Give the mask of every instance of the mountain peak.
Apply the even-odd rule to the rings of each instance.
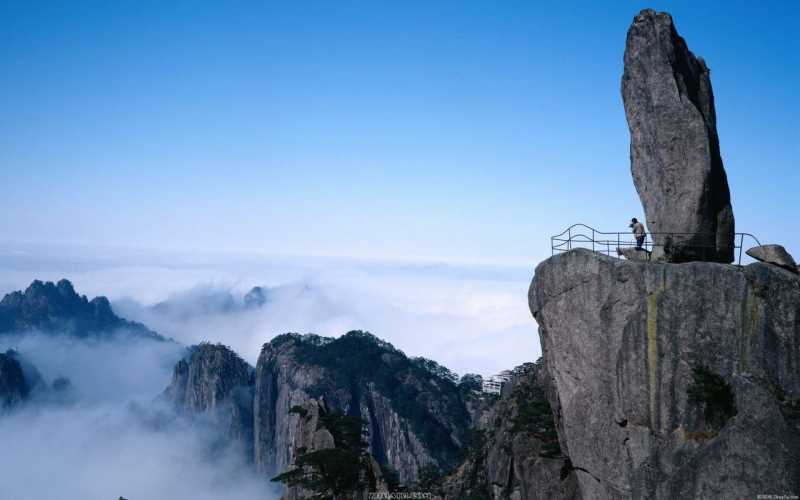
[[[65,334],[80,337],[107,337],[123,330],[132,336],[163,340],[161,336],[149,330],[143,325],[120,318],[113,312],[110,302],[106,297],[100,296],[89,301],[86,296],[78,294],[69,280],[63,279],[57,282],[34,280],[24,292],[18,291],[7,294],[0,302],[0,335],[30,331],[37,331],[50,334]]]
[[[58,281],[56,286],[59,291],[60,292],[65,295],[77,295],[72,284],[68,279],[62,279]]]
[[[254,286],[243,298],[245,307],[250,308],[256,308],[262,306],[266,303],[267,299],[266,293],[264,288],[260,286]]]
[[[448,470],[456,465],[466,441],[471,416],[458,386],[442,366],[429,361],[411,359],[391,344],[366,331],[354,330],[336,338],[290,333],[277,336],[264,346],[258,361],[255,385],[255,419],[256,465],[262,471],[283,470],[289,465],[288,456],[273,450],[291,449],[293,422],[288,414],[293,404],[299,404],[310,398],[323,398],[331,407],[349,415],[359,415],[367,424],[367,434],[371,452],[381,464],[387,465],[396,471],[401,482],[411,484],[419,478],[419,468],[426,464],[433,464],[439,469]]]

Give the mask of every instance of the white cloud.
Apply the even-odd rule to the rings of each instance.
[[[113,404],[92,404],[42,409],[31,408],[0,418],[0,435],[3,445],[0,455],[0,467],[4,479],[0,483],[0,498],[20,500],[101,500],[116,499],[121,495],[128,499],[177,500],[239,500],[270,497],[266,478],[255,476],[232,452],[207,458],[203,445],[206,441],[195,428],[176,423],[160,429],[147,425],[136,412],[127,407]]]
[[[156,399],[170,381],[172,367],[184,350],[179,345],[149,341],[91,342],[59,337],[28,335],[23,338],[0,337],[0,349],[13,347],[36,366],[47,385],[57,376],[66,376],[73,382],[72,404],[54,404],[40,391],[16,411],[0,417],[0,467],[4,479],[0,483],[0,499],[102,500],[115,499],[121,495],[128,499],[181,500],[241,500],[255,498],[276,498],[266,477],[257,475],[244,461],[241,451],[233,448],[209,453],[209,443],[215,439],[214,429],[189,424]]]
[[[540,356],[535,323],[527,309],[527,289],[532,271],[519,267],[364,261],[349,259],[240,256],[181,256],[107,252],[101,258],[86,249],[76,256],[64,251],[38,252],[28,249],[0,263],[0,293],[24,288],[34,279],[71,279],[80,294],[109,296],[118,313],[188,345],[205,340],[229,345],[253,365],[263,343],[288,330],[335,337],[353,329],[368,330],[411,355],[429,357],[461,374],[468,372],[491,374]],[[0,482],[0,498],[99,499],[117,498],[186,500],[266,498],[271,495],[267,478],[254,475],[235,452],[209,457],[204,454],[208,433],[170,418],[165,425],[149,425],[153,401],[169,383],[172,368],[183,348],[173,343],[76,341],[72,339],[29,336],[21,338],[0,337],[0,349],[17,348],[37,366],[48,384],[57,376],[68,376],[73,383],[77,403],[61,408],[43,401],[0,420],[0,470],[13,480]],[[224,313],[197,306],[209,297],[212,305],[229,296],[237,303],[253,285],[269,286],[267,305],[258,309],[234,308]],[[168,313],[157,313],[151,306],[166,299],[175,307]]]
[[[286,331],[336,336],[353,329],[368,330],[411,355],[431,358],[460,373],[471,372],[490,374],[540,357],[540,347],[535,323],[528,310],[527,291],[533,268],[477,264],[451,264],[416,262],[386,262],[337,258],[275,257],[252,255],[171,255],[125,251],[93,261],[85,249],[80,266],[62,255],[47,261],[47,265],[27,265],[28,269],[0,268],[0,284],[12,282],[20,289],[33,279],[71,279],[79,293],[109,296],[120,315],[140,321],[157,331],[188,344],[206,340],[228,344],[253,365],[263,343]],[[263,309],[232,314],[201,314],[183,318],[151,312],[147,306],[169,299],[186,307],[199,296],[230,293],[239,298],[254,285],[272,286],[270,302]]]

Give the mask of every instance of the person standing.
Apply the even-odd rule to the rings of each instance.
[[[628,226],[631,228],[636,240],[636,249],[642,249],[646,235],[646,231],[644,225],[641,223],[635,217],[631,219],[631,224]]]

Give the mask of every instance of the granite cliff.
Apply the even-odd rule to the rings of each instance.
[[[290,413],[291,408],[322,397],[331,408],[362,419],[367,423],[366,434],[370,453],[383,468],[397,474],[400,484],[410,484],[418,479],[420,469],[428,465],[447,471],[458,463],[462,446],[471,422],[464,402],[455,382],[431,370],[431,365],[410,358],[390,345],[367,333],[355,331],[336,339],[288,334],[277,337],[264,346],[257,365],[254,409],[255,459],[258,469],[270,474],[282,471],[292,463],[292,453],[297,437],[298,416]]]
[[[491,405],[476,423],[466,457],[453,474],[431,486],[440,499],[455,500],[468,498],[494,500],[520,499],[543,500],[556,498],[578,499],[576,478],[570,462],[561,452],[552,411],[546,395],[552,388],[541,360],[535,364],[528,363],[514,370],[514,376],[503,388],[500,398]]]
[[[389,488],[383,476],[382,469],[376,460],[367,451],[367,443],[363,440],[362,427],[364,423],[359,417],[348,417],[331,410],[324,400],[310,399],[300,405],[295,405],[289,412],[298,417],[295,435],[293,464],[279,478],[288,484],[281,500],[303,500],[320,494],[337,498],[367,498],[369,493],[388,492]],[[317,484],[318,489],[310,490],[302,485],[310,481]],[[325,492],[319,492],[326,486],[331,488]],[[320,475],[327,479],[320,480]]]
[[[798,495],[800,486],[800,281],[793,259],[778,245],[762,246],[747,253],[764,261],[743,267],[726,264],[732,261],[734,222],[727,181],[719,151],[713,95],[707,65],[691,53],[667,14],[644,9],[634,20],[627,35],[622,91],[631,137],[631,171],[654,238],[654,259],[619,260],[581,248],[550,257],[537,267],[529,292],[529,307],[538,324],[544,359],[555,390],[548,392],[563,453],[569,457],[577,482],[580,499],[754,498],[758,495]]]
[[[465,392],[449,371],[429,360],[410,358],[389,344],[366,332],[354,331],[335,339],[311,335],[283,334],[264,345],[254,373],[237,355],[224,346],[206,344],[193,348],[189,356],[175,365],[172,382],[163,395],[185,415],[209,421],[245,445],[256,468],[270,478],[291,468],[295,461],[298,449],[318,449],[322,446],[312,430],[313,424],[305,415],[339,414],[365,422],[366,449],[374,464],[368,468],[381,483],[391,481],[404,485],[415,484],[422,469],[433,469],[442,474],[458,465],[472,420],[468,408],[474,396]]]
[[[227,347],[219,344],[200,344],[189,349],[188,356],[176,364],[171,383],[164,392],[164,397],[172,403],[179,413],[191,416],[203,415],[217,428],[222,431],[222,435],[227,443],[234,443],[240,446],[245,456],[249,459],[252,455],[253,417],[253,397],[254,369]]]
[[[538,266],[529,293],[530,309],[539,325],[543,354],[556,390],[549,396],[557,419],[561,446],[575,468],[582,499],[638,498],[753,498],[759,494],[797,494],[800,490],[800,369],[800,278],[794,273],[771,264],[755,263],[745,267],[703,262],[679,264],[618,260],[586,250],[575,250],[549,258]]]

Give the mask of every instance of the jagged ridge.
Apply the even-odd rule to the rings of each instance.
[[[157,340],[165,339],[141,324],[123,319],[114,314],[108,299],[102,296],[96,297],[90,301],[85,295],[77,295],[70,280],[62,279],[57,283],[35,280],[24,292],[18,291],[7,294],[0,302],[0,335],[34,331],[50,334],[64,334],[83,338],[90,337],[106,338],[113,336],[127,336]]]

